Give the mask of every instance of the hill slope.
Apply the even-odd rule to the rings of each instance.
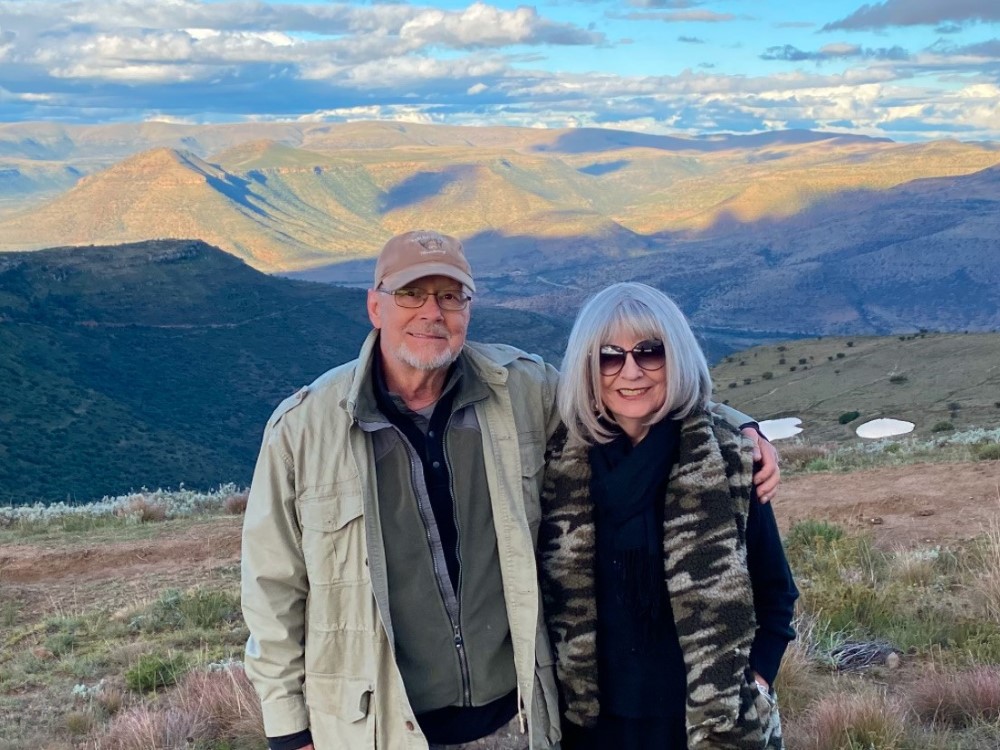
[[[1000,334],[949,334],[921,333],[886,337],[827,337],[785,342],[779,345],[760,346],[730,355],[712,369],[717,397],[760,419],[799,417],[802,421],[802,438],[810,442],[856,439],[854,429],[868,420],[885,417],[914,422],[916,435],[928,436],[938,422],[949,422],[958,430],[974,427],[1000,427]],[[837,421],[842,414],[856,411],[861,415],[843,426]]]
[[[352,359],[369,328],[362,291],[267,277],[223,252],[197,241],[161,241],[122,246],[48,250],[27,254],[0,254],[0,502],[72,498],[81,501],[142,486],[213,486],[224,481],[249,481],[261,430],[270,411],[282,398],[336,364]],[[566,324],[529,313],[479,307],[470,335],[487,340],[501,338],[552,358],[563,349]]]

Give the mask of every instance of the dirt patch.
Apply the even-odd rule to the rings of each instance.
[[[82,612],[99,606],[113,611],[155,598],[168,588],[186,589],[225,581],[231,584],[238,576],[241,519],[227,516],[188,526],[163,527],[162,532],[149,539],[95,542],[83,541],[58,545],[29,543],[5,545],[0,555],[0,600],[10,603],[15,609],[8,617],[13,625],[31,622],[40,616]]]
[[[784,479],[774,504],[780,527],[785,531],[796,522],[807,519],[828,520],[851,530],[871,530],[878,546],[886,549],[918,547],[956,542],[975,538],[1000,521],[1000,461],[971,463],[925,464],[855,472],[848,474],[824,473],[801,475]]]

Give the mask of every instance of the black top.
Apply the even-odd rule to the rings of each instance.
[[[648,616],[623,603],[620,554],[616,554],[616,541],[621,535],[601,522],[606,515],[597,509],[596,542],[597,652],[602,714],[599,724],[629,718],[654,727],[659,734],[667,727],[671,736],[683,736],[687,692],[686,671],[663,575],[658,578],[660,604],[654,628],[648,627]],[[750,667],[770,683],[774,680],[787,643],[795,636],[790,624],[798,593],[785,557],[771,505],[758,503],[755,493],[751,500],[747,522],[747,559],[758,626],[750,650]],[[628,467],[630,459],[650,460],[641,454],[649,436],[633,448],[625,435],[610,444],[597,447],[606,468],[612,471],[616,490],[603,501],[636,502],[629,486],[635,475]],[[663,494],[679,448],[680,422],[667,420],[658,424],[657,449],[663,457],[655,492],[660,501],[648,505],[655,528],[662,529]],[[604,473],[595,467],[594,477]],[[592,491],[607,492],[593,485]]]

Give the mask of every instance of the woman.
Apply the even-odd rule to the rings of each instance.
[[[797,593],[781,546],[771,506],[755,501],[749,445],[735,429],[707,410],[712,387],[706,360],[683,314],[666,295],[644,284],[622,283],[603,290],[584,306],[574,324],[563,363],[559,407],[565,425],[550,442],[543,493],[539,551],[545,611],[556,655],[563,705],[563,750],[666,750],[712,748],[782,748],[780,725],[771,685],[792,632],[790,625]]]

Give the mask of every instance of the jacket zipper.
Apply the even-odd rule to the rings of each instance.
[[[456,608],[455,618],[452,622],[456,647],[458,655],[463,684],[463,700],[465,706],[471,706],[471,675],[461,627],[461,597],[463,573],[460,539],[460,528],[457,507],[454,501],[454,477],[446,440],[454,415],[454,411],[449,417],[442,436],[442,453],[448,473],[449,483],[449,492],[452,499],[452,512],[457,534],[456,539],[456,557],[458,561],[458,580],[456,596]]]
[[[463,706],[471,706],[471,681],[469,665],[460,624],[460,604],[457,594],[451,590],[451,583],[444,560],[438,560],[434,552],[433,540],[430,529],[433,522],[433,511],[424,507],[418,495],[417,509],[424,525],[426,539],[431,553],[436,583],[453,631],[453,639],[461,673],[463,694]],[[415,488],[423,488],[423,494],[429,498],[428,492],[422,474],[423,465],[412,444],[398,428],[394,427],[400,435],[410,457],[411,475]]]

